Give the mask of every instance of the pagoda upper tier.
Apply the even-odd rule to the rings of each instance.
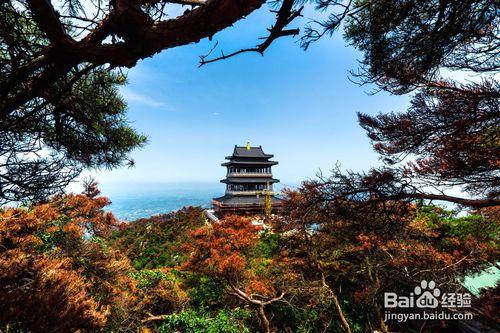
[[[221,164],[227,168],[227,178],[220,181],[224,183],[267,183],[272,184],[280,181],[272,177],[271,167],[279,162],[269,160],[275,155],[264,153],[262,147],[252,147],[247,145],[243,147],[235,146],[231,156],[226,156],[227,162]]]
[[[249,167],[253,165],[261,167],[270,166],[276,165],[278,162],[268,160],[275,155],[264,153],[261,146],[257,147],[245,147],[235,146],[232,156],[226,156],[225,159],[229,161],[221,164],[224,166],[236,166]]]

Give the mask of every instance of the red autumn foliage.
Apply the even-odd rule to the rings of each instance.
[[[245,276],[248,263],[247,256],[251,250],[258,242],[258,232],[261,228],[253,225],[248,219],[236,216],[229,216],[218,223],[214,223],[198,229],[191,233],[192,243],[185,246],[193,251],[189,260],[186,266],[195,271],[209,275],[214,275],[230,281],[232,281]]]
[[[105,326],[112,308],[116,311],[127,306],[126,290],[132,287],[125,271],[129,268],[128,261],[122,258],[115,252],[100,245],[99,238],[108,234],[117,224],[116,218],[102,210],[109,202],[106,198],[69,194],[54,197],[49,202],[27,208],[8,208],[0,211],[0,323],[22,330],[37,331],[65,332],[77,330],[96,330]]]
[[[194,272],[208,276],[218,281],[225,286],[228,293],[256,310],[262,332],[271,332],[271,325],[266,313],[266,307],[275,302],[282,300],[285,294],[285,284],[295,276],[286,265],[286,260],[265,258],[258,254],[259,232],[263,228],[253,225],[250,219],[237,216],[229,216],[219,222],[207,225],[196,230],[191,233],[191,242],[186,244],[186,248],[191,250],[191,256],[184,268]]]

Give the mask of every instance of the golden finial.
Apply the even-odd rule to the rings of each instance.
[[[247,141],[246,144],[246,149],[249,150],[251,149],[250,141]]]

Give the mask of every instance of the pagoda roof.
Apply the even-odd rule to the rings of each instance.
[[[229,177],[220,181],[222,183],[264,183],[269,182],[270,184],[279,182],[279,179],[260,177]]]
[[[222,166],[239,165],[243,165],[248,166],[252,165],[267,166],[277,165],[279,163],[275,161],[255,160],[231,160],[229,161],[221,164]]]
[[[262,146],[254,147],[239,146],[235,145],[232,156],[227,156],[226,159],[232,159],[240,157],[245,158],[263,158],[268,159],[273,157],[275,156],[271,154],[267,154],[263,152]]]

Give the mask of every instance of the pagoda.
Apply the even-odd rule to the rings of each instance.
[[[212,204],[216,212],[222,215],[230,213],[241,214],[267,214],[278,211],[281,206],[281,200],[275,196],[272,185],[280,181],[272,176],[272,166],[277,165],[278,162],[270,160],[274,155],[264,153],[262,146],[252,147],[248,142],[246,146],[239,146],[235,145],[232,155],[224,159],[229,160],[221,165],[227,168],[226,178],[220,181],[226,184],[226,191],[224,196],[212,199]]]

